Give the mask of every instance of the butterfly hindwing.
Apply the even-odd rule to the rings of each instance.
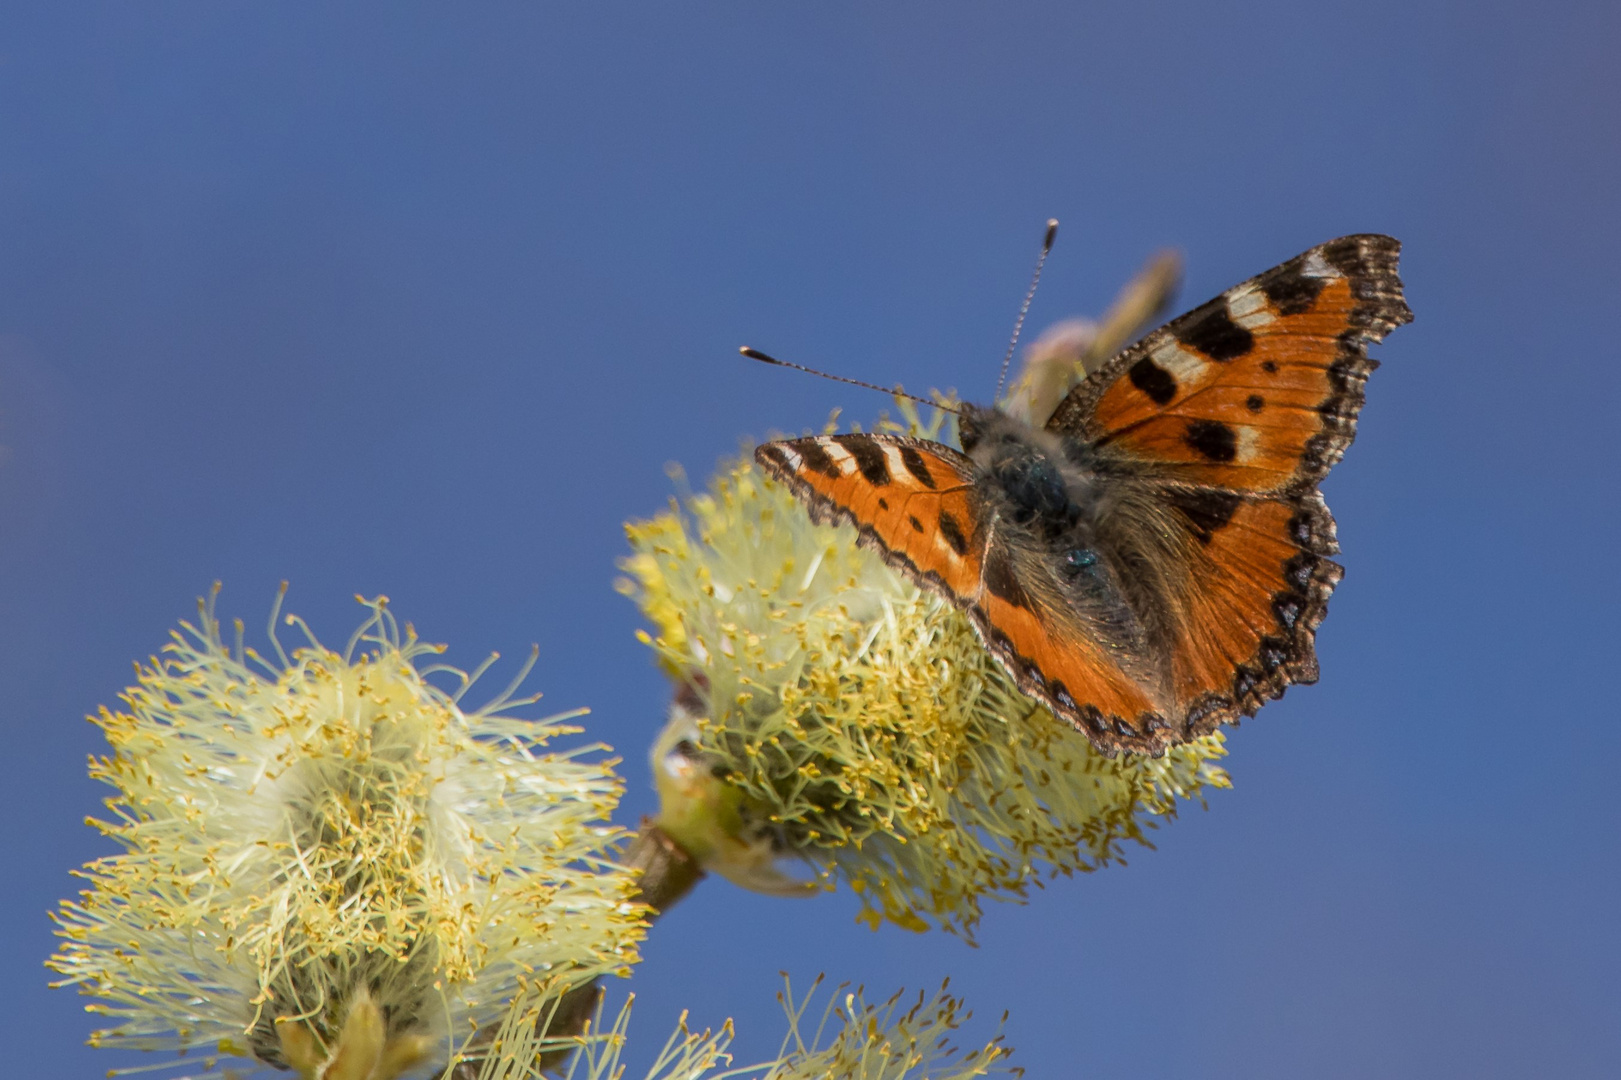
[[[859,543],[877,550],[887,562],[923,587],[937,591],[966,611],[981,638],[1025,692],[1097,738],[1111,738],[1133,749],[1152,749],[1152,744],[1121,724],[1119,718],[1155,713],[1151,699],[1103,644],[1019,582],[1031,574],[1016,552],[981,521],[970,459],[938,443],[890,435],[851,434],[812,437],[768,443],[756,448],[756,461],[795,492],[817,522],[855,525]]]
[[[1263,703],[1281,695],[1287,684],[1316,682],[1315,632],[1326,612],[1327,601],[1343,571],[1325,556],[1335,551],[1332,520],[1317,492],[1291,497],[1235,496],[1224,492],[1178,490],[1166,492],[1172,515],[1190,536],[1183,559],[1186,568],[1170,597],[1170,693],[1179,725],[1189,736],[1208,733],[1220,723],[1253,714]]]
[[[1168,742],[1172,731],[1146,689],[1123,670],[1117,658],[1099,641],[1083,634],[1073,634],[1062,617],[1017,604],[988,591],[981,601],[967,607],[968,614],[986,645],[1009,672],[1022,692],[1042,702],[1056,715],[1087,734],[1093,742],[1110,754],[1120,749],[1154,753]]]
[[[989,519],[985,531],[981,592],[963,606],[981,638],[1025,694],[1042,702],[1055,714],[1088,733],[1100,745],[1150,750],[1166,726],[1149,688],[1132,669],[1141,650],[1140,625],[1120,600],[1111,572],[1102,566],[1064,585],[1052,568],[1056,553],[1035,543],[1005,515],[1006,505],[981,514]]]
[[[1304,490],[1323,476],[1352,441],[1367,375],[1377,364],[1366,356],[1366,346],[1411,319],[1396,272],[1400,244],[1390,236],[1358,235],[1332,240],[1245,282],[1144,337],[1077,386],[1055,412],[1047,428],[1155,465],[1168,479],[1241,491],[1273,492]]]

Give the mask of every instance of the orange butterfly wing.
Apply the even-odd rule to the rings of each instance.
[[[1207,732],[1281,695],[1286,685],[1316,681],[1315,633],[1343,569],[1324,557],[1338,551],[1333,519],[1315,487],[1352,441],[1367,376],[1377,365],[1365,348],[1411,318],[1397,273],[1400,244],[1390,237],[1365,235],[1332,240],[1254,278],[1148,335],[1078,386],[1049,420],[1048,429],[1089,443],[1125,471],[1158,486],[1173,532],[1180,531],[1183,565],[1172,590],[1169,688],[1181,728],[1189,735]]]
[[[1366,345],[1412,319],[1396,272],[1400,244],[1390,236],[1362,235],[1332,240],[1245,282],[1144,337],[1078,386],[1053,414],[1048,428],[1157,464],[1168,479],[1238,491],[1275,492],[1303,489],[1324,476],[1352,441],[1366,377],[1378,364],[1366,356]]]
[[[966,610],[982,639],[1013,675],[1020,688],[1075,721],[1086,703],[1099,715],[1135,717],[1154,706],[1141,687],[1121,670],[1102,645],[1082,633],[1062,634],[1063,624],[1042,616],[1012,576],[1006,555],[980,520],[968,458],[939,443],[887,435],[849,434],[811,437],[764,444],[755,450],[758,463],[795,492],[818,523],[851,523],[857,528],[859,543],[877,550],[886,562],[922,586],[936,590]]]
[[[983,552],[972,545],[978,527],[972,494],[971,463],[943,445],[917,439],[862,434],[804,437],[765,444],[755,450],[756,461],[785,484],[805,503],[813,520],[825,524],[854,523],[862,545],[876,548],[892,566],[954,597],[978,595]]]
[[[1186,737],[1210,733],[1222,722],[1253,714],[1264,703],[1281,695],[1288,684],[1316,682],[1315,632],[1326,612],[1327,602],[1343,571],[1325,556],[1337,550],[1331,517],[1318,494],[1285,498],[1255,498],[1212,492],[1176,491],[1170,497],[1173,505],[1221,506],[1218,516],[1204,516],[1191,534],[1177,588],[1166,604],[1172,613],[1169,676],[1174,712]]]

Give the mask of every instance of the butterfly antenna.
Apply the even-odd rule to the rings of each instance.
[[[1037,261],[1029,288],[1019,311],[1013,333],[1002,364],[995,396],[992,401],[1000,402],[1008,369],[1019,339],[1025,319],[1036,291],[1045,262],[1054,242],[1058,225],[1057,219],[1048,219],[1042,247]]]
[[[827,373],[795,363],[781,360],[749,347],[742,347],[739,351],[744,356],[764,363],[788,368],[816,376],[908,399],[952,413],[960,411],[934,400],[907,393],[897,387],[887,387],[863,381]]]

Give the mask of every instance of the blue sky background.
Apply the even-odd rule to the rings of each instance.
[[[854,375],[987,397],[1044,219],[1064,224],[1031,325],[1099,310],[1151,250],[1175,245],[1188,257],[1184,307],[1329,237],[1361,230],[1399,235],[1415,322],[1386,341],[1355,448],[1327,483],[1349,569],[1319,640],[1324,675],[1235,732],[1229,763],[1237,785],[1159,835],[1158,851],[988,912],[976,950],[949,936],[858,927],[849,893],[791,904],[709,881],[657,926],[634,980],[642,1062],[686,1007],[700,1024],[736,1017],[742,1058],[766,1057],[780,1038],[776,971],[864,982],[879,994],[951,978],[988,1028],[1000,1012],[1030,1078],[1612,1077],[1621,1045],[1621,863],[1617,847],[1617,327],[1621,233],[1621,9],[1614,4],[1404,3],[457,5],[68,4],[12,0],[0,34],[0,844],[0,1006],[9,1076],[89,1078],[124,1059],[80,1045],[91,1024],[72,993],[45,990],[49,907],[74,888],[68,869],[108,849],[81,822],[103,795],[83,771],[100,738],[81,717],[114,696],[215,578],[225,582],[222,612],[262,626],[278,581],[291,579],[290,607],[335,642],[361,618],[353,593],[378,594],[464,665],[541,646],[535,684],[553,707],[592,706],[592,731],[626,755],[626,824],[652,807],[645,757],[668,691],[634,634],[637,612],[611,589],[625,520],[663,506],[670,460],[701,477],[743,438],[819,424],[836,404],[870,418],[883,399],[738,360],[739,343]]]

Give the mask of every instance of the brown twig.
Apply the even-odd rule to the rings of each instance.
[[[688,893],[705,874],[697,861],[649,818],[644,817],[637,835],[626,855],[625,864],[639,873],[638,890],[632,900],[648,905],[657,914],[662,914]]]

